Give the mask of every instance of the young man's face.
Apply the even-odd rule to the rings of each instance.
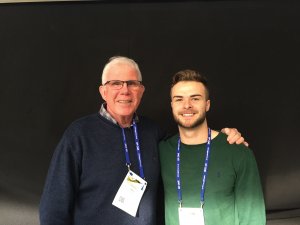
[[[107,105],[107,110],[114,118],[118,120],[118,118],[123,117],[131,117],[137,109],[139,105],[143,95],[144,89],[145,89],[143,85],[136,87],[128,87],[126,83],[124,83],[122,89],[116,90],[112,87],[110,83],[99,88],[102,98],[106,101]],[[108,72],[106,81],[117,80],[125,81],[132,80],[138,80],[138,73],[134,67],[125,63],[119,63],[112,66]]]
[[[209,109],[210,105],[210,100],[207,100],[206,92],[205,87],[202,83],[194,81],[181,81],[172,87],[171,92],[171,105],[174,119],[178,124],[180,126],[184,128],[194,128],[202,124],[206,119],[206,113]]]

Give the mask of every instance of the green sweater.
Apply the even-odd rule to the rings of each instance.
[[[226,135],[220,133],[212,140],[211,144],[210,157],[205,192],[205,199],[204,209],[205,225],[266,225],[264,200],[257,165],[252,151],[243,145],[232,145],[228,144]],[[186,145],[181,142],[180,167],[182,198],[182,207],[200,207],[200,197],[204,160],[206,152],[206,143],[197,145]],[[176,154],[178,138],[178,134],[168,139],[160,142],[159,146],[161,166],[161,171],[164,185],[165,199],[165,215],[166,225],[179,225],[178,210],[178,198],[176,182]]]

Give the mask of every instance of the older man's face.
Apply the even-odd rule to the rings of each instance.
[[[143,85],[139,85],[138,87],[128,86],[125,82],[122,88],[117,90],[109,83],[109,84],[100,87],[100,93],[102,97],[107,103],[107,110],[110,114],[115,119],[119,122],[120,119],[124,118],[128,118],[132,117],[134,113],[137,109],[139,105],[145,89]],[[128,64],[124,63],[117,63],[119,64],[112,65],[108,71],[106,83],[107,81],[116,80],[124,81],[133,80],[138,80],[138,74],[134,67]]]

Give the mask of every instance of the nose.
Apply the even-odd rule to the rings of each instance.
[[[121,90],[123,92],[128,92],[129,89],[128,86],[127,82],[124,82],[122,87]]]
[[[190,100],[188,99],[187,99],[183,101],[183,105],[184,109],[188,109],[192,107],[191,104]]]

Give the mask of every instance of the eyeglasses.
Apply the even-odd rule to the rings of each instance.
[[[109,84],[111,88],[115,90],[118,90],[122,88],[124,84],[125,83],[126,83],[128,88],[133,89],[137,89],[141,86],[142,82],[137,80],[129,80],[125,81],[117,80],[110,80],[103,84],[105,85]]]

